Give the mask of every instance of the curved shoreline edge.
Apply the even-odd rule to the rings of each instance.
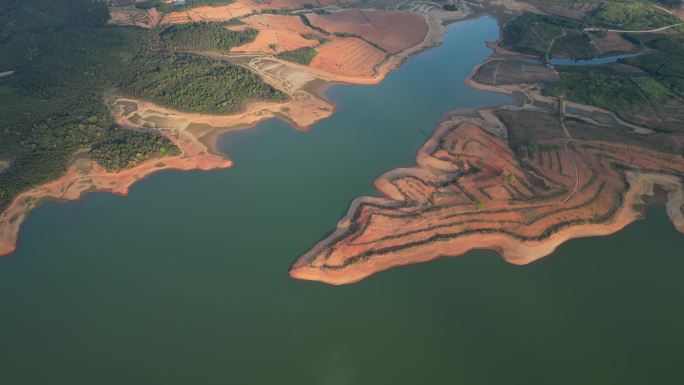
[[[635,207],[645,206],[644,197],[653,195],[655,186],[666,186],[672,188],[668,193],[666,211],[676,230],[684,235],[684,217],[680,208],[684,205],[684,185],[673,178],[656,174],[635,174],[630,174],[630,187],[626,194],[624,203],[611,222],[602,224],[574,226],[560,231],[540,242],[531,242],[521,241],[507,235],[489,234],[482,236],[476,235],[450,242],[445,242],[438,246],[406,257],[376,261],[370,265],[352,267],[341,269],[327,269],[315,265],[315,260],[322,254],[327,253],[333,240],[344,237],[349,230],[353,218],[362,204],[379,204],[390,203],[382,198],[368,197],[359,197],[353,201],[345,217],[339,222],[335,231],[327,238],[321,241],[294,263],[288,273],[292,278],[304,280],[316,281],[332,285],[342,285],[356,283],[373,275],[392,268],[427,262],[446,257],[459,257],[471,251],[484,249],[494,251],[499,254],[504,261],[516,265],[526,265],[550,255],[562,244],[570,240],[579,238],[605,236],[615,234],[634,222],[644,218],[644,210]],[[380,187],[387,182],[386,176],[381,176],[376,184],[381,193],[391,196],[392,192]]]
[[[108,192],[123,196],[127,195],[131,186],[138,181],[157,172],[169,170],[187,171],[198,170],[204,171],[229,168],[234,164],[227,155],[219,154],[214,145],[220,134],[229,131],[250,128],[265,120],[276,118],[283,119],[299,130],[307,130],[311,125],[332,115],[336,109],[332,103],[303,89],[289,89],[284,80],[275,78],[264,72],[256,71],[266,82],[290,95],[290,100],[282,103],[256,102],[249,104],[243,112],[232,115],[207,115],[177,111],[148,102],[125,97],[117,98],[110,107],[117,123],[128,127],[146,129],[150,127],[135,121],[134,116],[147,113],[153,117],[161,116],[174,122],[168,126],[154,128],[162,135],[170,139],[180,150],[181,154],[150,159],[130,168],[110,173],[93,161],[78,157],[62,177],[31,189],[18,195],[4,212],[0,213],[0,257],[10,255],[17,250],[21,226],[31,212],[47,201],[65,201],[78,200],[88,192]],[[465,19],[471,15],[469,11],[465,13],[440,12],[424,16],[429,28],[423,42],[390,56],[378,69],[377,75],[371,78],[344,76],[314,70],[269,56],[261,56],[326,82],[325,87],[340,84],[371,85],[380,83],[392,71],[396,69],[409,58],[425,50],[441,44],[446,24]],[[118,101],[136,105],[134,112],[127,112],[123,106],[117,106]],[[205,130],[192,130],[193,123],[208,126]]]

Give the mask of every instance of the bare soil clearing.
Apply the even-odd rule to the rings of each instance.
[[[354,37],[348,38],[336,38],[317,48],[318,54],[310,63],[310,67],[334,74],[343,76],[372,78],[378,75],[376,68],[385,61],[387,55],[383,52],[367,43],[364,40]]]

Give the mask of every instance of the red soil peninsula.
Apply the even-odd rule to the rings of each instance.
[[[384,198],[363,197],[356,199],[334,233],[297,260],[289,272],[292,277],[335,284],[353,283],[377,272],[397,266],[428,261],[443,256],[458,256],[470,250],[482,248],[497,250],[507,262],[525,264],[549,254],[561,243],[573,238],[614,233],[638,218],[642,195],[652,193],[654,185],[662,186],[668,193],[668,214],[680,231],[684,232],[684,160],[680,154],[673,155],[632,145],[604,141],[552,138],[540,144],[541,149],[529,156],[516,154],[505,141],[486,132],[475,124],[458,119],[443,123],[434,136],[417,154],[417,167],[392,171],[377,179],[376,186]]]

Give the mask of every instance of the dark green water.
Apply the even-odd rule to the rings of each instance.
[[[337,114],[303,134],[276,120],[253,129],[223,136],[220,144],[236,161],[234,169],[212,172],[160,173],[134,186],[128,198],[93,193],[77,203],[51,203],[36,211],[24,225],[19,252],[0,261],[0,384],[164,384],[373,384],[675,384],[684,382],[684,280],[684,238],[673,230],[662,210],[651,210],[649,218],[612,237],[575,240],[564,245],[551,257],[523,268],[505,264],[492,252],[479,251],[460,258],[391,270],[352,286],[337,287],[292,280],[286,275],[289,265],[334,226],[354,196],[373,192],[371,181],[384,171],[413,163],[414,154],[434,124],[451,108],[508,102],[505,97],[466,89],[462,79],[489,53],[482,42],[498,37],[496,22],[488,18],[451,25],[445,45],[415,57],[378,87],[343,86],[329,91],[339,108]]]

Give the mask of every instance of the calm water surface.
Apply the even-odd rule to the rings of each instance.
[[[506,97],[467,89],[462,83],[472,67],[489,55],[483,41],[497,39],[498,29],[493,19],[486,18],[451,25],[444,45],[415,57],[378,87],[339,86],[328,93],[339,104],[337,114],[302,134],[280,121],[270,121],[246,131],[224,135],[219,145],[235,159],[235,168],[212,172],[162,172],[134,186],[128,198],[92,193],[79,202],[47,204],[32,215],[24,227],[19,252],[0,261],[0,384],[147,384],[370,384],[675,384],[684,381],[684,280],[684,237],[675,233],[661,209],[616,236],[569,241],[552,257],[526,267],[506,265],[493,252],[473,252],[464,257],[392,270],[351,286],[337,287],[288,279],[287,271],[292,261],[332,229],[355,195],[373,193],[372,182],[381,172],[413,163],[415,152],[443,114],[453,108],[511,102]]]

